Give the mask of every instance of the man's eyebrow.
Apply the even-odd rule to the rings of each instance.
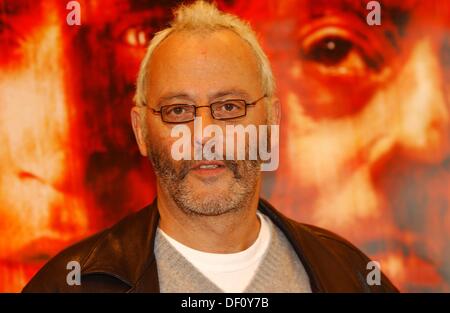
[[[209,96],[209,100],[212,101],[222,97],[229,96],[242,98],[247,99],[250,97],[249,93],[242,89],[236,88],[231,88],[233,89],[229,89],[221,91],[216,92],[210,95]]]
[[[160,100],[170,100],[174,98],[191,98],[191,95],[186,92],[178,92],[174,91],[176,92],[169,92],[165,94],[161,97],[160,96]]]
[[[230,96],[239,98],[248,99],[250,95],[245,90],[237,88],[228,89],[219,91],[211,93],[208,97],[209,102],[213,101],[226,96]],[[157,106],[161,106],[165,102],[176,99],[180,99],[187,100],[194,102],[195,101],[194,97],[190,94],[186,92],[178,91],[171,91],[173,92],[168,92],[161,96],[158,100],[156,104]]]
[[[157,99],[156,106],[159,107],[165,103],[163,102],[167,102],[174,99],[183,99],[191,101],[194,101],[191,95],[185,92],[175,91],[171,92],[168,92],[163,95]]]

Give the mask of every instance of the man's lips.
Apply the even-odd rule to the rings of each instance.
[[[220,161],[202,161],[195,163],[190,169],[190,171],[192,171],[197,174],[204,176],[216,175],[221,173],[226,170],[226,166],[224,162]]]

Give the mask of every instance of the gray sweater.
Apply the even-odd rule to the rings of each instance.
[[[271,231],[271,239],[269,247],[254,276],[247,287],[244,292],[254,293],[265,292],[311,292],[309,279],[303,266],[284,234],[267,218]],[[170,244],[158,230],[156,234],[155,243],[155,254],[157,262],[158,275],[161,292],[191,292],[195,293],[222,292],[224,291],[207,278]]]

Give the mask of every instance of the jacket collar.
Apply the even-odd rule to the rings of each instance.
[[[154,252],[154,240],[159,221],[159,213],[157,209],[157,201],[155,197],[153,203],[139,211],[128,216],[117,224],[106,230],[84,262],[82,275],[100,273],[109,275],[119,279],[130,286],[130,292],[136,291],[145,292],[159,292],[159,286],[156,263]]]
[[[154,250],[154,240],[159,221],[159,213],[157,207],[157,198],[152,204],[137,212],[132,214],[104,232],[97,242],[95,246],[83,262],[83,275],[97,273],[101,273],[115,277],[130,286],[129,292],[159,292],[159,285],[156,261]],[[260,199],[258,209],[270,218],[275,225],[280,228],[290,242],[308,274],[313,293],[324,291],[323,284],[324,276],[315,270],[309,257],[308,247],[318,239],[299,224],[289,219],[274,209],[267,201]]]

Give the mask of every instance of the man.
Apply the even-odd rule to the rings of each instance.
[[[195,134],[190,143],[194,150],[208,146],[212,136],[202,136],[208,127],[217,126],[222,129],[238,124],[248,127],[253,126],[276,125],[279,121],[279,103],[274,93],[274,82],[268,61],[249,26],[234,16],[221,13],[214,5],[200,1],[188,6],[180,6],[170,27],[158,33],[151,42],[140,69],[135,100],[136,104],[131,113],[133,128],[141,154],[149,158],[155,170],[157,182],[157,200],[142,210],[129,216],[114,226],[63,251],[49,262],[24,288],[25,292],[290,292],[395,292],[397,288],[376,268],[379,279],[370,280],[371,261],[350,243],[330,232],[313,226],[298,223],[283,216],[259,197],[262,161],[249,158],[244,160],[236,158],[241,148],[248,152],[251,147],[246,143],[224,158],[216,149],[211,149],[215,158],[174,160],[173,148],[177,139],[172,135],[177,127],[183,126]],[[77,282],[70,279],[69,264],[80,264],[81,276]],[[199,133],[196,127],[200,119],[204,131]],[[224,141],[227,146],[231,140],[228,136]]]

